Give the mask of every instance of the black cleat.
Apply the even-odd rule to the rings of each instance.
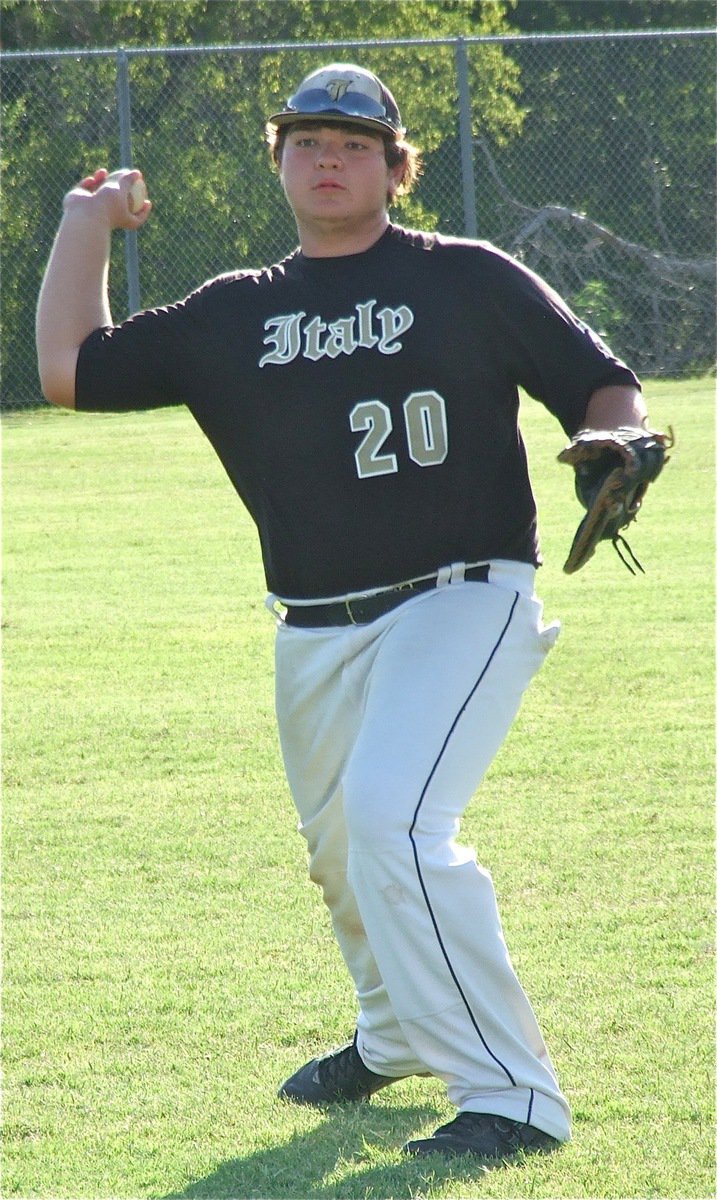
[[[403,1148],[405,1153],[417,1156],[440,1154],[449,1156],[472,1155],[485,1159],[502,1160],[513,1158],[522,1152],[529,1153],[549,1153],[559,1148],[560,1141],[533,1126],[495,1115],[467,1111],[461,1113],[451,1122],[438,1128],[430,1138],[409,1141]]]
[[[397,1077],[388,1077],[374,1073],[365,1066],[358,1053],[354,1038],[352,1042],[308,1062],[293,1075],[283,1083],[278,1092],[279,1098],[302,1104],[319,1106],[335,1103],[367,1101],[373,1093],[397,1081]]]

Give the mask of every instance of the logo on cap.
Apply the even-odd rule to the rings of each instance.
[[[350,86],[350,82],[343,79],[331,79],[325,86],[328,93],[334,101],[340,99]]]

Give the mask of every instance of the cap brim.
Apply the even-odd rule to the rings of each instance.
[[[348,124],[365,128],[373,133],[388,134],[394,137],[400,137],[403,131],[395,127],[388,122],[380,119],[346,114],[337,110],[328,110],[321,112],[308,113],[294,112],[282,112],[275,114],[268,118],[268,123],[278,129],[287,125],[312,123],[325,124],[335,123]]]

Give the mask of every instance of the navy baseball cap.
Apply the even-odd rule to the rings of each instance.
[[[269,124],[277,128],[299,121],[349,121],[375,131],[387,132],[399,137],[405,133],[398,107],[393,96],[377,76],[364,68],[354,65],[337,63],[318,69],[307,76],[288,100],[284,109],[269,118]]]

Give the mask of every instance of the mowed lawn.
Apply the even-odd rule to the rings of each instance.
[[[561,618],[563,632],[464,821],[463,836],[494,875],[508,943],[574,1110],[574,1140],[560,1154],[485,1174],[460,1164],[404,1161],[400,1144],[453,1115],[437,1080],[406,1080],[365,1105],[321,1113],[281,1104],[275,1087],[306,1058],[352,1035],[354,998],[318,892],[308,883],[303,845],[282,770],[273,716],[273,636],[255,532],[206,442],[184,410],[104,417],[40,410],[4,422],[4,1196],[107,1200],[111,1197],[335,1198],[706,1197],[714,1195],[713,1040],[713,380],[648,385],[653,423],[675,426],[676,448],[628,537],[647,573],[633,578],[608,545],[575,577],[560,569],[580,514],[569,469],[554,460],[566,439],[538,404],[525,402],[524,421],[547,561],[538,578],[548,619]]]

